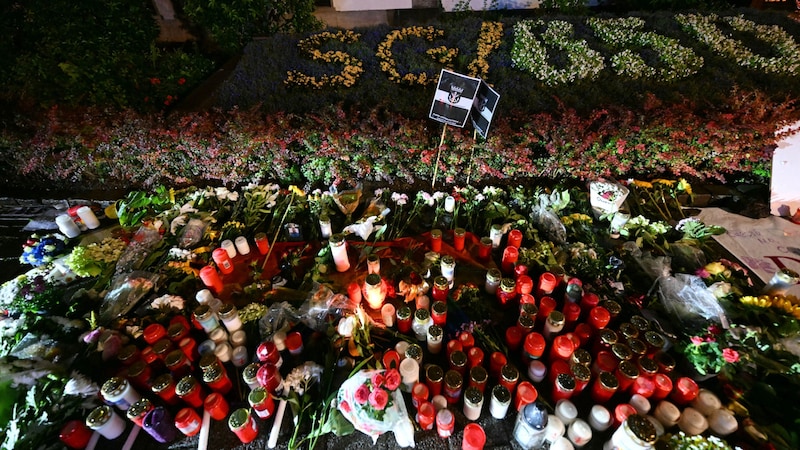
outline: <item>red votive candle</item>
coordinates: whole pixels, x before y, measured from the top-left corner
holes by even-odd
[[[468,363],[470,369],[474,367],[479,366],[483,364],[484,357],[484,353],[482,349],[476,346],[471,348],[467,351]]]
[[[196,435],[200,432],[202,424],[202,420],[195,410],[187,407],[180,410],[175,416],[175,427],[185,435],[190,437]]]
[[[581,298],[580,304],[583,311],[591,311],[594,307],[598,306],[600,300],[598,295],[594,293],[588,292],[584,292]]]
[[[518,412],[526,405],[535,402],[538,397],[538,392],[534,386],[528,381],[523,381],[517,386],[514,401],[514,409]]]
[[[162,339],[167,337],[167,330],[163,325],[156,323],[148,325],[143,332],[143,337],[148,344],[153,345],[158,341]]]
[[[452,352],[449,356],[449,370],[453,370],[459,373],[463,377],[467,373],[468,358],[465,352],[456,350]]]
[[[574,392],[576,385],[574,377],[569,373],[559,373],[553,384],[552,397],[553,402],[558,402],[559,400],[563,400],[571,398]]]
[[[539,332],[531,332],[524,338],[524,356],[529,360],[535,360],[539,359],[544,351],[546,344],[544,337]]]
[[[442,246],[442,231],[438,229],[433,229],[430,234],[430,247],[433,252],[440,253]]]
[[[570,361],[569,360],[575,349],[572,339],[565,335],[559,335],[554,338],[549,354],[549,357],[551,362],[558,360]]]
[[[609,311],[605,308],[601,306],[595,306],[589,311],[588,320],[589,325],[596,330],[602,329],[606,327],[610,321],[611,317]]]
[[[233,431],[242,443],[248,443],[253,441],[258,435],[258,427],[257,423],[251,414],[249,408],[241,408],[234,411],[229,418],[228,421],[229,428]]]
[[[537,315],[537,319],[544,321],[556,307],[556,302],[554,298],[548,296],[544,296],[540,298],[538,314]]]
[[[411,391],[412,403],[415,408],[419,408],[421,404],[427,402],[429,399],[430,392],[426,384],[420,382],[416,382],[413,386]]]
[[[470,369],[469,374],[469,378],[468,387],[474,387],[482,393],[485,391],[486,384],[488,381],[488,373],[484,367],[480,366],[475,366]]]
[[[221,421],[225,419],[229,412],[229,405],[226,399],[220,393],[214,392],[207,396],[204,401],[204,409],[209,412],[210,416],[215,420]]]
[[[269,363],[265,363],[257,370],[257,379],[259,384],[267,389],[267,392],[274,393],[275,391],[282,382],[282,376],[275,365]]]
[[[431,307],[431,317],[433,321],[434,325],[437,325],[443,328],[446,326],[447,316],[447,306],[446,301],[434,301]]]
[[[592,400],[597,404],[603,405],[609,401],[619,388],[619,382],[612,372],[601,372],[596,378],[592,384],[591,393]]]
[[[222,274],[225,275],[232,273],[234,271],[234,267],[232,259],[229,256],[226,250],[222,248],[216,248],[212,253],[212,258],[216,264]]]
[[[400,360],[400,356],[398,352],[394,349],[390,349],[383,354],[382,359],[383,365],[385,369],[394,369],[399,370]]]
[[[268,419],[274,414],[276,406],[272,395],[262,386],[257,386],[251,390],[247,398],[248,402],[255,412],[258,417],[262,419]]]
[[[469,332],[463,331],[458,334],[458,339],[462,346],[462,350],[466,352],[471,348],[475,346],[475,341],[473,335]]]
[[[638,394],[646,398],[651,398],[655,391],[655,384],[654,380],[648,377],[639,376],[634,382],[630,389],[631,394]]]
[[[462,450],[483,450],[486,440],[485,430],[478,424],[473,422],[466,425],[464,432],[462,443]]]
[[[178,405],[179,399],[176,393],[176,384],[171,374],[165,373],[154,379],[151,390],[166,403],[170,405]]]
[[[438,276],[434,278],[433,285],[431,289],[431,296],[434,302],[446,302],[449,292],[449,281],[443,276]]]
[[[256,355],[260,362],[268,362],[272,364],[277,365],[281,359],[281,356],[276,344],[270,340],[269,341],[265,341],[260,344],[259,345],[256,350]]]
[[[499,380],[502,368],[502,367],[508,363],[506,356],[500,352],[493,352],[490,356],[490,375]]]
[[[519,350],[524,334],[520,328],[516,326],[513,326],[506,329],[505,338],[506,344],[511,351],[515,351]]]
[[[658,373],[653,376],[654,385],[654,391],[651,397],[654,400],[661,400],[667,397],[673,388],[673,383],[671,379],[666,374]]]
[[[457,251],[463,251],[465,247],[465,242],[466,230],[462,228],[455,228],[454,231],[454,249]]]
[[[224,287],[223,283],[217,271],[214,267],[210,266],[205,266],[199,271],[199,276],[204,285],[218,295],[223,291]]]
[[[614,415],[613,426],[616,428],[620,427],[625,421],[630,416],[637,414],[636,409],[631,405],[627,403],[623,403],[616,406],[614,410]]]
[[[419,405],[416,417],[418,423],[423,430],[432,430],[433,426],[436,416],[436,410],[433,404],[429,402],[425,401]]]
[[[491,255],[492,246],[492,242],[491,238],[487,237],[483,237],[480,241],[478,249],[478,259],[482,261],[486,261],[486,260],[490,259]]]
[[[517,261],[519,256],[519,250],[515,247],[509,246],[504,249],[501,261],[501,269],[504,273],[508,274],[513,273],[514,265]]]
[[[575,395],[579,394],[584,391],[588,384],[591,380],[591,370],[587,366],[577,363],[573,362],[570,366],[571,372],[576,382]]]
[[[194,408],[198,408],[202,406],[205,395],[205,391],[198,381],[193,376],[186,376],[179,381],[175,387],[175,392],[178,397]]]
[[[552,362],[549,368],[548,377],[551,381],[555,381],[559,374],[566,373],[571,375],[571,369],[570,364],[566,361],[558,359]]]
[[[352,282],[347,286],[348,295],[354,303],[360,303],[362,300],[362,288],[360,284],[356,282]]]
[[[621,391],[627,391],[639,377],[639,369],[635,364],[630,361],[623,361],[619,363],[615,372],[619,382]]]
[[[443,381],[444,373],[443,369],[437,365],[431,364],[426,367],[425,372],[425,378],[429,393],[432,396],[436,396],[441,394],[442,390],[442,385]]]
[[[531,277],[527,275],[520,275],[522,276],[517,276],[516,281],[516,286],[517,292],[520,296],[525,295],[529,295],[533,290],[533,281]]]
[[[557,286],[558,284],[558,279],[553,273],[549,272],[543,272],[539,278],[539,283],[537,289],[537,296],[541,297],[546,295],[550,295]]]
[[[457,339],[459,338],[448,341],[448,342],[446,346],[446,353],[448,357],[455,351],[463,351],[463,347],[459,339]]]
[[[302,335],[298,332],[294,331],[288,333],[286,337],[285,342],[286,347],[292,355],[298,355],[302,353],[304,349],[304,345]]]
[[[619,363],[618,359],[609,351],[604,350],[597,353],[592,364],[592,371],[594,375],[598,375],[601,372],[609,372],[614,373],[616,370]]]
[[[63,425],[60,431],[59,438],[65,445],[73,449],[84,449],[87,445],[91,437],[93,432],[90,428],[86,426],[85,421],[79,420],[70,420]]]
[[[519,278],[519,277],[529,275],[528,272],[529,270],[527,265],[521,264],[516,264],[514,268],[514,272],[516,277]]]
[[[507,245],[512,247],[519,248],[523,239],[523,235],[521,231],[517,229],[513,229],[509,231],[507,238]]]
[[[413,316],[410,307],[406,306],[402,306],[396,310],[396,320],[399,333],[407,334],[411,331],[412,325]]]
[[[455,423],[455,419],[451,411],[445,408],[438,411],[436,415],[436,422],[437,432],[440,438],[446,439],[451,436],[454,429]]]
[[[573,330],[575,326],[579,319],[581,312],[580,306],[576,303],[566,302],[562,310],[565,320],[564,326],[564,330],[569,331]]]
[[[518,369],[512,364],[507,363],[501,368],[499,380],[499,384],[505,387],[513,394],[519,381],[520,373]]]
[[[254,238],[256,244],[260,254],[265,256],[269,250],[269,242],[265,233],[257,233]]]
[[[688,377],[680,377],[674,384],[671,394],[671,398],[677,405],[686,405],[695,399],[699,392],[699,387],[695,381]]]
[[[591,340],[593,335],[593,331],[591,326],[583,322],[576,324],[575,328],[573,332],[578,338],[580,342],[580,347],[585,347]]]

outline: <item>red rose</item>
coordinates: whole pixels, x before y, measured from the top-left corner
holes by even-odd
[[[389,369],[385,372],[384,379],[385,387],[391,391],[393,391],[398,388],[401,382],[401,375],[397,369]]]
[[[379,388],[383,387],[385,380],[383,373],[379,372],[375,372],[372,376],[371,380],[373,388]]]
[[[735,363],[739,361],[740,357],[739,353],[737,351],[730,348],[726,348],[722,350],[722,355],[726,362],[731,363]]]
[[[362,405],[366,403],[369,399],[370,395],[370,391],[368,387],[363,383],[355,392],[355,399],[358,403]]]
[[[344,412],[346,413],[350,413],[351,411],[351,407],[347,401],[342,401],[339,405],[340,409]]]
[[[375,389],[369,396],[369,402],[372,407],[378,410],[383,410],[386,406],[389,399],[389,395],[387,391],[383,389]]]

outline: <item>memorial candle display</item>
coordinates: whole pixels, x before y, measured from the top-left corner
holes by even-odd
[[[344,272],[350,269],[350,263],[347,251],[347,246],[344,235],[340,234],[333,234],[329,241],[329,245],[336,269],[339,272]]]
[[[454,231],[454,249],[457,251],[463,251],[465,247],[466,230],[462,228],[456,228]]]
[[[369,307],[375,310],[380,310],[383,305],[386,294],[383,285],[383,281],[379,275],[375,273],[371,273],[365,278],[364,288],[365,298]]]

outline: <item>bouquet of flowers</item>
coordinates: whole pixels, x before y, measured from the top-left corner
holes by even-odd
[[[67,240],[66,236],[58,233],[40,236],[33,233],[23,246],[23,252],[19,259],[20,263],[27,264],[37,267],[51,262],[57,257],[65,253]]]
[[[401,375],[395,368],[386,370],[361,370],[346,380],[339,389],[337,396],[338,409],[355,428],[372,437],[374,444],[382,433],[394,431],[396,442],[403,447],[414,446],[413,436],[414,432],[413,425],[408,417],[407,411],[401,394],[398,389],[401,383]]]

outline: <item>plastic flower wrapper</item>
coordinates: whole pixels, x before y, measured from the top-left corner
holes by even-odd
[[[152,273],[141,271],[136,271],[129,274],[117,275],[112,281],[109,291],[100,307],[100,322],[107,323],[131,311],[141,299],[155,287],[161,276]]]
[[[398,445],[402,447],[414,447],[414,428],[408,415],[402,395],[398,389],[401,383],[401,376],[395,368],[387,370],[362,370],[354,374],[341,385],[337,395],[337,407],[346,419],[351,422],[356,429],[370,436],[375,444],[379,436],[392,430]]]
[[[157,228],[152,227],[142,226],[134,235],[130,243],[117,261],[115,272],[117,274],[122,274],[139,269],[147,257],[152,253],[162,240],[162,237]]]
[[[551,195],[542,193],[539,198],[539,204],[532,209],[531,214],[531,220],[538,230],[540,230],[548,240],[561,244],[567,242],[567,231],[565,226],[556,213],[564,208],[569,202],[570,197],[568,192],[559,193],[554,191]]]
[[[336,294],[328,287],[322,284],[315,284],[305,302],[298,308],[297,313],[301,321],[310,328],[319,331],[324,331],[327,329],[330,317],[341,317],[346,312],[356,310],[357,304],[346,296],[341,294]]]
[[[593,209],[599,216],[605,215],[619,211],[629,193],[629,189],[621,184],[603,179],[589,182],[589,186],[590,202]]]

